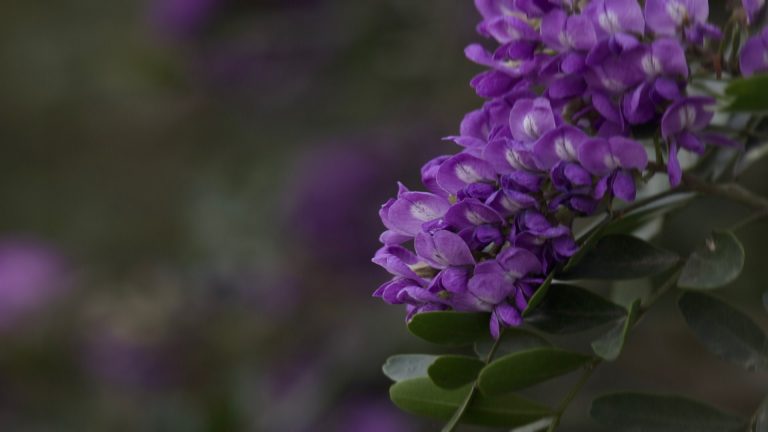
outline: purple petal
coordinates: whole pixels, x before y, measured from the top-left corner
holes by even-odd
[[[503,224],[503,220],[499,214],[494,210],[486,205],[475,199],[467,199],[456,204],[449,209],[445,216],[445,220],[452,226],[459,229],[487,224]]]
[[[492,304],[496,304],[507,298],[513,286],[505,279],[504,271],[498,263],[494,261],[485,261],[480,263],[476,266],[474,275],[470,279],[468,283],[468,291],[484,302]]]
[[[578,149],[583,142],[587,139],[587,135],[578,128],[569,125],[565,125],[544,134],[536,143],[533,150],[539,168],[546,170],[550,169],[557,163],[561,161],[575,161],[578,157]]]
[[[686,131],[684,131],[676,136],[677,143],[679,144],[681,148],[700,154],[704,153],[705,149],[704,143],[700,141],[698,137],[691,133]]]
[[[749,38],[742,48],[740,54],[740,69],[743,76],[748,77],[760,72],[765,72],[768,68],[768,46],[765,35],[768,34],[768,31],[764,30],[761,34],[756,35]]]
[[[600,138],[592,138],[583,142],[579,149],[579,160],[583,167],[593,174],[600,176],[604,176],[610,173],[616,166],[612,156],[609,143],[606,139]]]
[[[622,167],[626,169],[634,169],[643,170],[647,166],[648,160],[647,153],[643,145],[636,141],[622,137],[613,137],[609,139],[610,150],[615,161]]]
[[[496,258],[499,264],[505,271],[508,276],[518,279],[530,274],[540,274],[542,271],[542,265],[538,258],[532,253],[527,250],[518,248],[511,247],[501,252]]]
[[[446,230],[437,231],[433,236],[437,252],[444,258],[448,265],[454,266],[473,265],[475,261],[468,246],[460,236],[452,232]]]
[[[522,322],[522,318],[519,312],[511,305],[505,302],[496,306],[494,310],[494,315],[496,315],[500,323],[505,326],[519,326]]]
[[[386,220],[385,225],[402,234],[413,236],[420,231],[423,224],[443,217],[451,206],[447,199],[431,193],[419,192],[405,192],[391,204],[386,213]]]
[[[443,155],[435,158],[426,163],[421,169],[421,177],[422,183],[429,191],[438,195],[446,195],[446,191],[441,188],[437,183],[436,177],[438,170],[443,163],[452,156]]]
[[[714,112],[704,108],[715,103],[714,98],[702,97],[690,97],[678,101],[669,106],[662,119],[662,137],[667,138],[684,130],[695,131],[701,130],[709,124],[714,114]]]
[[[677,145],[673,140],[669,142],[669,150],[667,166],[670,185],[674,187],[680,184],[682,176],[682,170],[678,158],[677,154],[678,150]]]
[[[636,190],[634,178],[630,172],[625,170],[617,170],[613,179],[612,189],[613,195],[625,201],[634,201],[636,196]]]
[[[437,183],[441,188],[450,193],[455,194],[470,184],[481,182],[494,182],[496,179],[496,173],[491,165],[481,159],[465,153],[459,153],[442,163],[437,172],[436,179]]]
[[[545,133],[555,128],[555,120],[550,103],[546,98],[537,98],[535,99],[521,99],[516,101],[511,111],[509,120],[512,135],[517,140],[523,142],[531,142],[536,140]]]
[[[765,0],[742,0],[742,5],[747,15],[748,24],[753,24],[759,13],[765,4]]]

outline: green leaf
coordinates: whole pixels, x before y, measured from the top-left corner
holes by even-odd
[[[763,400],[755,415],[755,419],[756,423],[755,432],[768,432],[768,397]]]
[[[746,430],[746,421],[736,416],[719,410],[706,404],[682,397],[669,395],[657,395],[628,392],[620,392],[599,397],[592,402],[591,416],[598,422],[614,430],[622,431],[667,432],[739,432]]]
[[[534,308],[535,308],[539,305],[548,292],[552,282],[554,276],[554,272],[550,272],[550,273],[542,284],[534,293],[529,300],[527,305],[525,309],[523,310],[522,315],[524,317],[528,316]]]
[[[609,361],[615,361],[620,355],[631,327],[635,324],[639,316],[640,300],[638,299],[631,304],[627,317],[612,328],[600,338],[594,341],[591,345],[595,353],[602,358]]]
[[[424,377],[428,376],[428,369],[438,356],[423,354],[402,354],[392,356],[388,358],[382,367],[382,371],[387,377],[396,382],[419,377]]]
[[[732,363],[739,365],[748,370],[768,370],[768,339],[763,331],[746,315],[727,304],[713,297],[701,293],[687,292],[679,300],[678,305],[688,325],[693,331],[701,343],[718,356]]]
[[[427,341],[437,344],[451,346],[459,346],[471,344],[489,333],[489,313],[461,313],[449,311],[439,311],[422,313],[415,315],[408,325],[409,332]]]
[[[760,74],[747,78],[733,79],[726,89],[726,95],[732,97],[731,104],[726,108],[730,111],[738,111],[755,112],[768,110],[768,74]]]
[[[532,348],[549,346],[553,345],[549,341],[542,336],[534,332],[518,327],[511,327],[506,329],[501,333],[499,342],[496,350],[495,357]],[[495,341],[490,338],[486,338],[475,343],[475,353],[482,358],[486,358],[490,352]]]
[[[485,363],[477,358],[473,357],[457,355],[445,355],[437,358],[428,369],[429,378],[437,385],[443,388],[450,389],[459,388],[475,380],[480,370],[484,367]]]
[[[550,347],[542,347],[510,354],[492,362],[481,371],[478,380],[478,387],[486,395],[493,396],[507,393],[533,385],[567,373],[577,369],[591,361],[592,357],[578,353]]]
[[[440,388],[427,378],[417,378],[396,383],[390,387],[390,398],[401,409],[410,413],[448,421],[463,402],[471,388],[471,385],[451,390]],[[551,411],[548,407],[515,395],[508,395],[496,398],[488,398],[479,393],[474,395],[470,404],[461,419],[461,423],[466,423],[496,427],[515,427],[525,425],[551,415]]]
[[[738,277],[744,265],[744,250],[741,244],[732,232],[715,232],[689,257],[678,280],[678,284],[681,288],[694,289],[713,289],[725,285]]]
[[[576,264],[562,274],[555,276],[560,279],[631,279],[648,277],[662,272],[669,269],[677,263],[679,258],[675,253],[661,249],[633,236],[618,234],[601,237],[592,249]]]
[[[585,330],[614,321],[627,315],[625,309],[585,289],[570,285],[558,284],[553,284],[548,294],[541,303],[525,321],[529,324],[548,333],[571,333]]]

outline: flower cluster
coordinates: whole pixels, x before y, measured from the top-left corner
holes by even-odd
[[[397,196],[384,204],[379,214],[387,230],[381,235],[382,246],[372,260],[395,276],[373,294],[392,304],[407,304],[409,318],[418,312],[440,310],[491,312],[491,333],[496,337],[502,327],[519,325],[528,300],[550,271],[577,251],[571,227],[573,217],[590,215],[615,197],[628,202],[635,199],[637,181],[649,162],[647,148],[636,139],[644,131],[660,131],[667,150],[667,165],[671,184],[676,185],[682,178],[677,153],[681,148],[701,154],[708,143],[719,144],[724,140],[703,132],[712,119],[713,99],[688,95],[689,65],[685,52],[700,49],[708,39],[720,38],[720,31],[708,22],[707,0],[645,0],[643,9],[637,0],[475,0],[483,19],[476,30],[499,45],[493,52],[476,43],[466,48],[467,58],[489,68],[472,79],[471,85],[486,102],[463,119],[458,136],[447,137],[462,148],[458,154],[437,157],[422,167],[422,182],[428,191],[412,191],[401,185]]]

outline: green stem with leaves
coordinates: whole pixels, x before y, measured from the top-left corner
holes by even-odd
[[[453,432],[458,425],[462,417],[469,406],[476,393],[478,390],[477,380],[475,380],[472,385],[467,395],[462,402],[462,403],[446,425],[441,430],[441,432]],[[503,335],[499,335],[499,338],[494,343],[484,361],[486,365],[490,363],[499,347]]]

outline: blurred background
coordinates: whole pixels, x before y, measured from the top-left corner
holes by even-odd
[[[378,206],[395,193],[397,179],[416,188],[422,162],[457,149],[440,138],[457,132],[461,116],[481,103],[467,83],[480,70],[463,58],[463,47],[473,41],[477,15],[471,2],[392,0],[149,0],[130,2],[67,0],[56,2],[4,0],[0,18],[0,324],[0,431],[435,431],[435,424],[400,414],[389,402],[380,366],[391,353],[441,351],[406,334],[403,311],[371,299],[371,292],[388,277],[370,262],[380,230]],[[668,300],[640,326],[623,360],[604,368],[587,390],[594,393],[616,385],[662,391],[682,391],[746,414],[752,411],[768,387],[766,376],[751,375],[704,354]],[[738,232],[748,252],[746,273],[724,295],[765,325],[768,319],[759,298],[767,288],[768,225],[760,222]],[[668,247],[686,252],[714,227],[725,227],[746,213],[715,200],[698,200],[691,208],[673,214],[658,238]],[[745,174],[745,184],[768,195],[768,164],[760,163]],[[574,431],[600,430],[586,419],[586,396],[565,420]],[[648,289],[640,282],[622,291]]]

